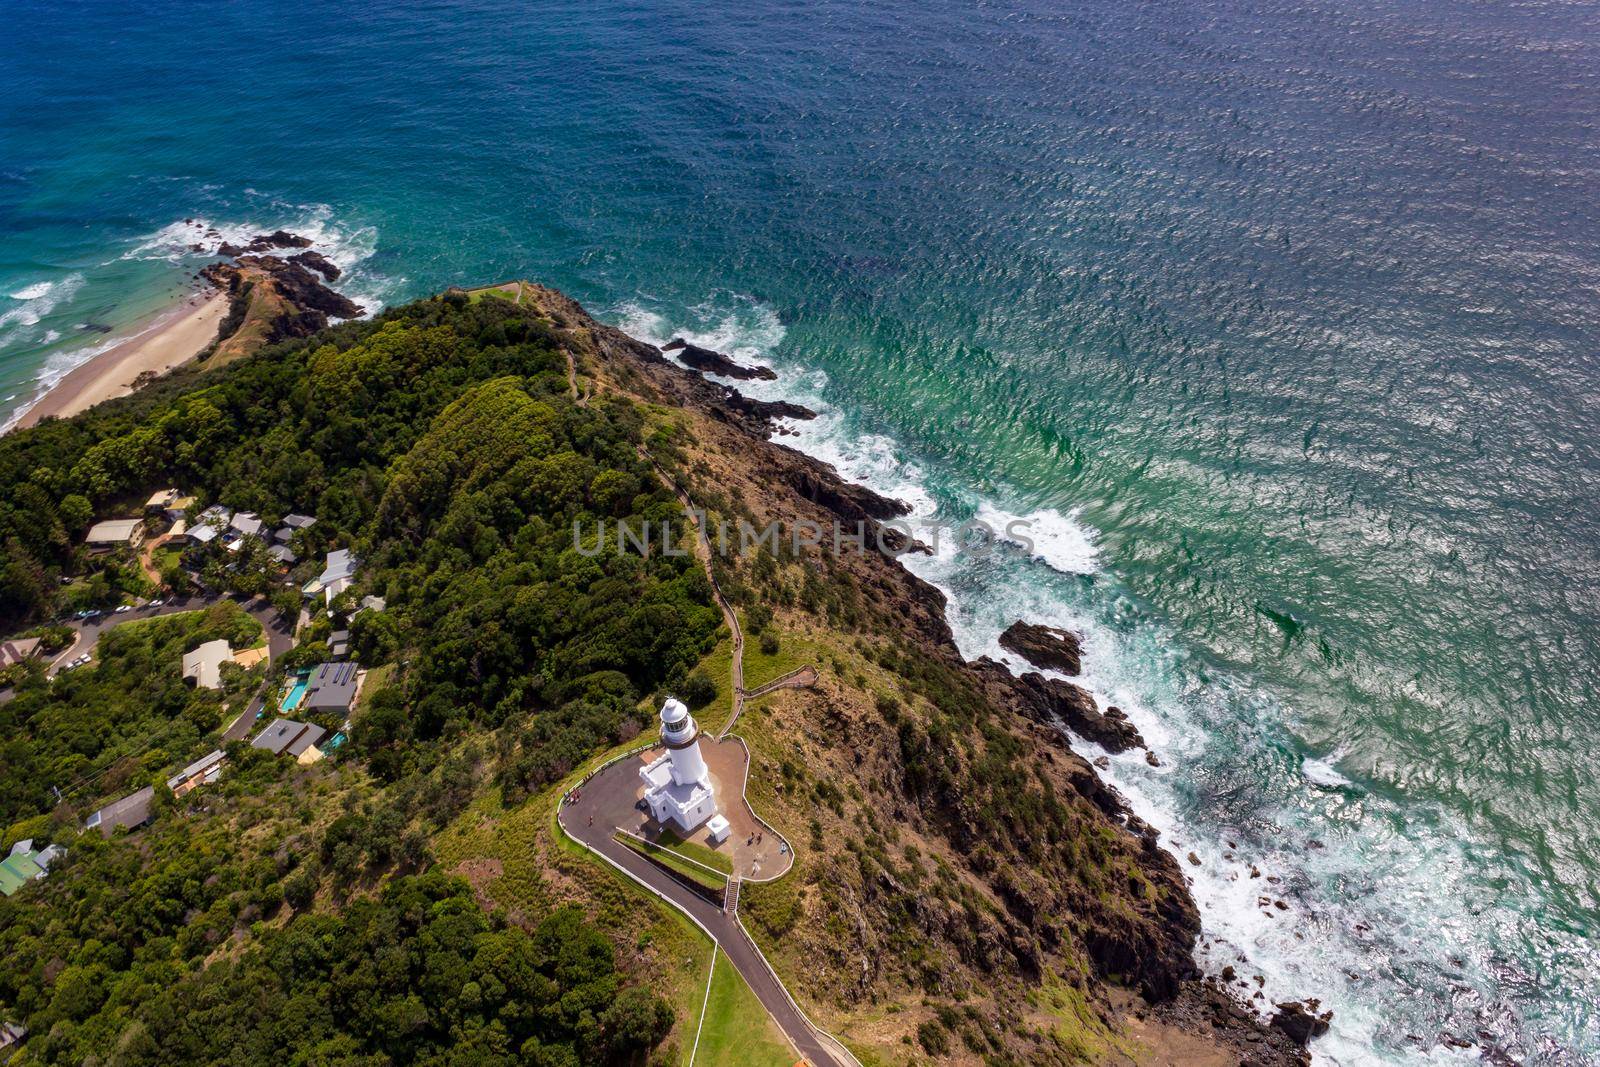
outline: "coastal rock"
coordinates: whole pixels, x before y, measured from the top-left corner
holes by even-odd
[[[217,249],[217,254],[221,256],[230,257],[236,257],[244,254],[246,250],[241,246],[225,241],[220,244]]]
[[[678,358],[686,365],[702,372],[740,380],[760,379],[775,380],[778,375],[766,366],[746,367],[720,353],[694,345],[681,338],[677,338],[662,347],[663,351],[678,353]]]
[[[1314,1014],[1315,1002],[1309,1008],[1300,1002],[1293,1001],[1276,1004],[1277,1011],[1271,1019],[1269,1025],[1287,1036],[1298,1045],[1304,1047],[1313,1039],[1327,1033],[1333,1014],[1331,1010],[1318,1014]]]
[[[1077,685],[1031,672],[1015,680],[1015,686],[1025,708],[1035,719],[1058,722],[1085,739],[1101,746],[1111,753],[1120,753],[1145,744],[1136,727],[1123,716],[1113,717],[1099,711],[1091,694]]]
[[[270,251],[275,249],[308,248],[313,242],[309,239],[280,229],[268,234],[258,235],[252,238],[243,251],[255,253]]]
[[[329,282],[337,280],[341,274],[340,268],[330,260],[319,253],[312,251],[304,251],[287,257],[290,262],[297,263],[318,272]]]
[[[1036,667],[1054,670],[1076,677],[1081,671],[1081,649],[1080,638],[1071,632],[1053,627],[1017,620],[998,639],[1002,647],[1022,657]]]
[[[240,267],[254,267],[268,274],[279,292],[298,308],[340,318],[352,318],[361,314],[363,309],[348,298],[327,287],[300,263],[290,262],[274,256],[240,256],[237,262]]]
[[[805,420],[815,419],[816,413],[800,405],[785,401],[764,401],[744,396],[736,390],[729,388],[725,391],[724,403],[728,409],[741,415],[752,418],[766,425],[770,433],[772,421],[779,418],[791,418]]]

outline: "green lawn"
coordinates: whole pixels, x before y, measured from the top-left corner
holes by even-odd
[[[799,1059],[735,968],[718,951],[716,958],[694,1061],[696,1067],[792,1067]]]
[[[644,841],[619,831],[615,836],[618,841],[637,852],[711,890],[721,892],[726,886],[726,880],[699,865],[686,859],[676,851]]]
[[[664,830],[655,843],[729,875],[733,874],[733,864],[730,856],[698,842],[684,840],[670,830]]]
[[[499,286],[493,286],[468,290],[469,302],[476,303],[487,297],[492,297],[509,300],[515,302],[516,293],[505,289]]]

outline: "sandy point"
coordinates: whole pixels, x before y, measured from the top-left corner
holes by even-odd
[[[31,426],[48,417],[64,418],[80,413],[102,402],[131,393],[142,375],[159,376],[189,361],[214,340],[229,303],[224,294],[213,291],[198,297],[188,297],[181,306],[163,315],[135,335],[112,345],[71,371],[26,410],[15,424],[16,429]]]

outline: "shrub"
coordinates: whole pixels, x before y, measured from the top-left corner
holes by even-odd
[[[680,689],[681,698],[688,707],[697,710],[711,703],[717,698],[718,688],[711,678],[701,672],[697,671],[687,676]]]

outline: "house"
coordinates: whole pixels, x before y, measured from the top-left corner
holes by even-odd
[[[332,632],[328,639],[330,654],[334,660],[343,660],[348,659],[350,634],[348,630],[341,629]]]
[[[184,519],[188,510],[196,503],[196,498],[192,496],[182,496],[174,499],[163,511],[164,517],[174,523]]]
[[[206,523],[202,523],[197,520],[196,524],[187,531],[187,539],[190,544],[196,546],[203,546],[217,539],[222,532],[217,526]]]
[[[196,687],[222,689],[221,665],[233,657],[232,649],[226,639],[218,639],[202,644],[182,657],[182,678]]]
[[[294,566],[297,561],[297,556],[287,544],[279,543],[272,545],[268,550],[268,555],[286,568]]]
[[[233,511],[221,505],[212,505],[197,515],[188,531],[188,540],[192,545],[203,546],[216,540],[229,530],[233,517]]]
[[[205,756],[189,765],[166,781],[167,786],[176,797],[181,797],[199,786],[212,783],[217,780],[226,762],[226,755],[220,750],[214,750]]]
[[[45,878],[52,863],[67,851],[58,845],[51,845],[37,852],[33,848],[32,839],[23,839],[14,844],[9,855],[0,862],[0,892],[9,897],[29,882]]]
[[[156,491],[146,502],[145,509],[147,515],[164,515],[179,498],[180,493],[177,487]]]
[[[118,827],[136,828],[150,822],[154,792],[153,787],[147,786],[134,793],[102,808],[91,815],[85,823],[85,829],[99,829],[103,836],[110,838]]]
[[[0,668],[8,667],[39,654],[41,643],[41,638],[23,638],[0,642]]]
[[[303,595],[314,596],[321,592],[328,604],[352,584],[360,562],[349,549],[338,549],[327,555],[323,572],[303,587]]]
[[[27,1028],[19,1024],[5,1022],[0,1024],[0,1054],[5,1053],[21,1042],[28,1032]]]
[[[307,764],[321,760],[322,752],[314,746],[326,733],[323,728],[314,724],[303,723],[287,719],[278,719],[266,728],[251,741],[252,747],[263,749],[277,755],[287,754],[296,758],[298,763]]]
[[[370,610],[381,613],[386,610],[386,599],[375,595],[366,595],[360,602],[357,613],[363,610]]]
[[[243,536],[260,537],[265,524],[256,514],[249,512],[239,512],[234,515],[229,525],[232,530]]]
[[[95,524],[87,533],[85,543],[92,553],[105,553],[121,548],[137,549],[144,539],[144,521],[141,517],[124,519],[108,520]]]
[[[188,541],[188,533],[189,529],[187,520],[179,516],[173,523],[165,536],[168,543],[180,544]]]
[[[283,525],[274,532],[273,539],[282,544],[288,544],[294,535],[301,530],[308,529],[318,521],[314,517],[298,514],[289,514],[283,518]]]
[[[334,711],[346,714],[353,704],[359,689],[358,667],[350,662],[330,662],[321,664],[310,675],[305,695],[298,706],[308,712],[323,711]]]

